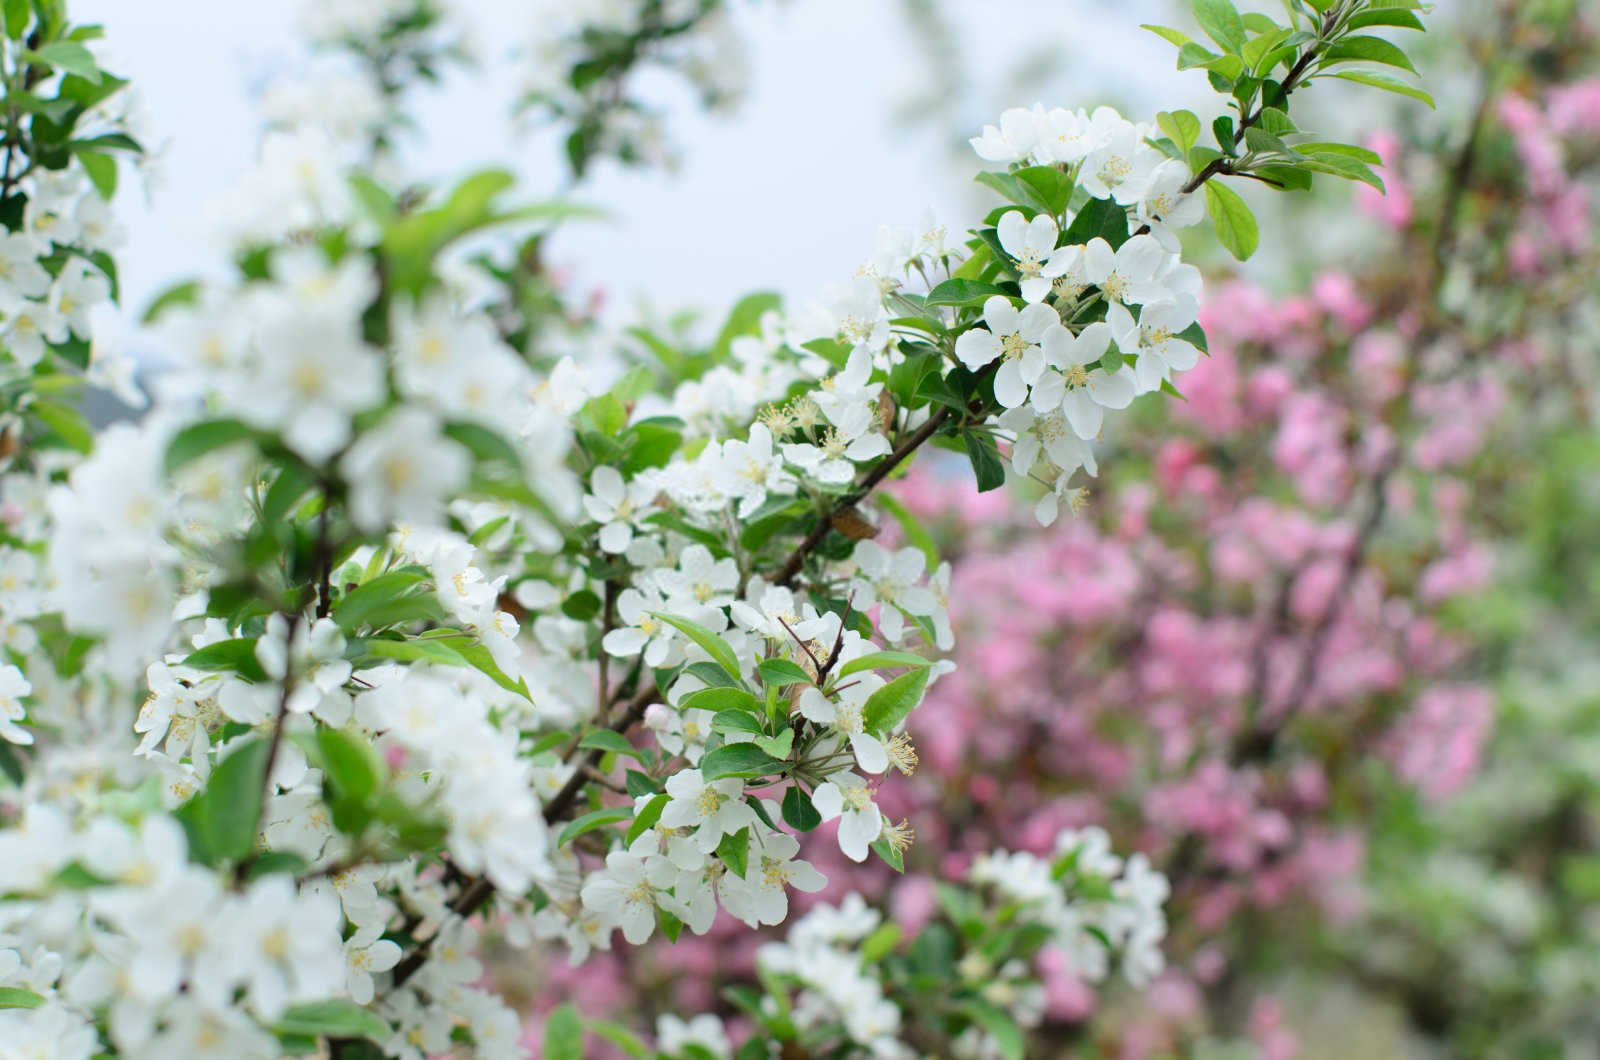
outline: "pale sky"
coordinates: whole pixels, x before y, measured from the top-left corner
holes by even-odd
[[[714,318],[743,291],[770,287],[802,299],[847,276],[871,250],[879,224],[919,224],[929,207],[955,230],[989,202],[952,146],[1009,105],[1119,103],[1139,119],[1205,91],[1201,75],[1174,71],[1171,48],[1136,26],[1172,13],[1167,0],[944,0],[946,12],[959,27],[969,87],[958,112],[939,125],[896,120],[896,112],[933,74],[907,30],[899,0],[764,0],[733,5],[749,52],[750,94],[732,115],[699,114],[673,86],[646,82],[646,94],[674,106],[669,129],[685,160],[679,172],[625,171],[605,164],[582,190],[582,198],[606,206],[613,220],[572,229],[558,237],[552,257],[573,270],[582,287],[604,286],[615,314],[627,317],[642,298],[663,309],[704,306]],[[295,65],[300,54],[293,3],[253,4],[207,0],[72,0],[75,18],[104,24],[115,68],[137,85],[155,143],[166,143],[158,178],[147,191],[126,180],[117,205],[131,237],[120,256],[127,308],[137,313],[151,294],[179,278],[218,271],[224,254],[205,232],[203,204],[249,166],[260,130],[256,101],[270,74]],[[515,83],[504,75],[486,85],[457,79],[420,106],[426,136],[410,150],[419,174],[446,176],[487,164],[510,165],[534,195],[556,189],[564,178],[553,137],[514,135],[506,116]],[[519,40],[540,8],[539,0],[469,0],[497,43]],[[1051,45],[1060,50],[1047,75],[1018,89],[1017,71]]]

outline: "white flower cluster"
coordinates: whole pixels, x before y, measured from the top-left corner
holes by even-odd
[[[1012,465],[1020,474],[1036,473],[1052,490],[1038,503],[1037,516],[1046,525],[1056,520],[1060,499],[1077,500],[1069,480],[1078,467],[1097,472],[1089,443],[1099,435],[1107,409],[1124,409],[1136,395],[1159,390],[1196,363],[1200,352],[1186,336],[1198,314],[1201,280],[1198,270],[1179,261],[1175,229],[1197,223],[1205,215],[1202,199],[1188,190],[1191,175],[1186,165],[1149,145],[1154,129],[1126,121],[1108,107],[1092,113],[1037,107],[1009,110],[972,143],[979,156],[991,161],[1067,167],[1085,192],[1129,209],[1132,235],[1115,248],[1103,237],[1057,247],[1061,234],[1053,217],[1011,211],[1000,217],[997,239],[1018,270],[1025,307],[1019,311],[1007,299],[991,298],[984,308],[985,327],[962,334],[956,353],[973,370],[1000,361],[995,377],[996,399],[1007,409],[998,422],[1015,437]],[[1103,302],[1104,320],[1078,324],[1086,311]]]
[[[852,893],[837,907],[820,904],[795,923],[785,941],[766,944],[756,954],[762,969],[798,980],[801,988],[792,1016],[801,1031],[840,1025],[847,1040],[861,1047],[875,1060],[899,1060],[916,1055],[898,1039],[903,1012],[884,995],[882,983],[864,964],[858,945],[880,925],[881,913],[867,906],[859,895]]]
[[[1097,827],[1065,832],[1057,837],[1055,858],[1049,860],[1025,852],[1009,853],[1001,849],[978,859],[969,876],[974,885],[992,887],[997,893],[1024,906],[1023,915],[1052,929],[1053,943],[1065,953],[1070,967],[1087,981],[1098,982],[1108,976],[1110,955],[1120,952],[1122,974],[1133,986],[1146,986],[1165,965],[1159,945],[1167,930],[1162,907],[1170,893],[1167,878],[1150,867],[1147,857],[1137,853],[1124,860],[1112,853],[1108,835]]]
[[[1109,199],[1133,209],[1136,220],[1154,231],[1168,232],[1164,226],[1182,227],[1199,222],[1204,213],[1203,201],[1182,192],[1191,177],[1186,164],[1168,157],[1147,142],[1158,132],[1149,125],[1129,122],[1111,107],[1100,106],[1092,114],[1063,108],[1046,109],[1038,104],[1031,108],[1012,108],[1003,112],[998,126],[989,125],[971,142],[977,154],[988,162],[1075,166],[1081,186],[1094,198]],[[1175,251],[1176,243],[1164,235],[1163,242]]]
[[[291,1005],[344,993],[347,973],[338,903],[326,894],[297,890],[288,876],[267,876],[235,892],[212,872],[189,863],[183,830],[168,816],[150,815],[135,829],[114,816],[94,816],[78,828],[65,814],[46,805],[33,804],[18,827],[0,833],[0,893],[14,896],[0,906],[0,985],[39,996],[38,1008],[0,1011],[0,1044],[21,1054],[86,1059],[100,1050],[94,1028],[95,1014],[109,1012],[104,1024],[119,1056],[151,1059],[178,1056],[278,1057],[280,1044],[267,1030]],[[61,889],[52,883],[60,873],[78,873],[84,885]]]
[[[491,706],[513,699],[475,671],[465,669],[435,670],[414,666],[363,670],[363,680],[373,687],[356,698],[357,719],[376,734],[375,745],[381,752],[392,747],[404,765],[404,777],[415,781],[419,804],[434,796],[450,822],[448,845],[453,861],[467,872],[484,874],[510,896],[524,894],[533,882],[551,876],[546,829],[529,759],[518,755],[519,734],[514,726],[491,717]],[[503,719],[515,711],[493,711]]]

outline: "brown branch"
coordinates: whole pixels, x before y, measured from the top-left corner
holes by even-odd
[[[817,523],[787,558],[774,577],[774,584],[791,588],[806,559],[820,544],[832,527],[833,517],[846,508],[859,502],[923,444],[933,437],[953,416],[954,410],[944,405],[919,428],[870,470],[853,489],[836,500],[828,510],[819,514]]]

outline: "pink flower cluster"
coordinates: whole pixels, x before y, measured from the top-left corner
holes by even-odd
[[[1582,255],[1592,247],[1594,226],[1589,188],[1571,176],[1567,158],[1571,141],[1600,141],[1600,79],[1591,79],[1553,89],[1540,103],[1512,94],[1499,100],[1498,115],[1512,135],[1527,185],[1532,194],[1508,251],[1516,276],[1529,279],[1545,273],[1562,258]]]

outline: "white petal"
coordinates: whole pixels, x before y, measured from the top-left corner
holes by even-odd
[[[1020,283],[1023,299],[1029,303],[1042,303],[1050,292],[1051,286],[1050,280],[1039,276],[1024,278]]]
[[[811,798],[813,806],[820,815],[823,821],[831,820],[839,816],[843,809],[843,797],[837,786],[831,782],[823,782],[814,789]]]
[[[1000,344],[991,331],[975,328],[961,334],[956,341],[955,352],[958,360],[969,369],[976,370],[992,362],[1000,354]],[[786,450],[794,447],[786,445]]]
[[[994,390],[996,398],[1002,406],[1009,409],[1019,407],[1028,398],[1028,386],[1022,380],[1020,368],[1016,359],[1004,361],[994,377]]]
[[[1002,247],[1012,258],[1022,258],[1027,248],[1029,224],[1020,211],[1012,210],[1001,216],[997,226],[997,234]]]
[[[599,536],[599,542],[602,550],[607,553],[616,554],[623,552],[627,549],[633,538],[633,530],[629,524],[620,522],[613,522],[605,525],[601,530]]]
[[[1088,391],[1096,403],[1106,408],[1115,409],[1124,409],[1131,403],[1137,392],[1136,382],[1130,369],[1124,366],[1114,373],[1095,372],[1091,377]]]
[[[1063,409],[1074,432],[1081,438],[1087,441],[1096,438],[1103,423],[1103,409],[1082,390],[1076,390],[1066,394],[1063,404]]]
[[[874,774],[882,774],[888,768],[888,758],[882,743],[874,736],[864,733],[857,733],[850,736],[850,744],[860,768],[866,772]]]
[[[1020,331],[1024,338],[1033,343],[1039,343],[1052,326],[1059,326],[1059,317],[1054,309],[1043,305],[1028,305],[1020,313]]]

